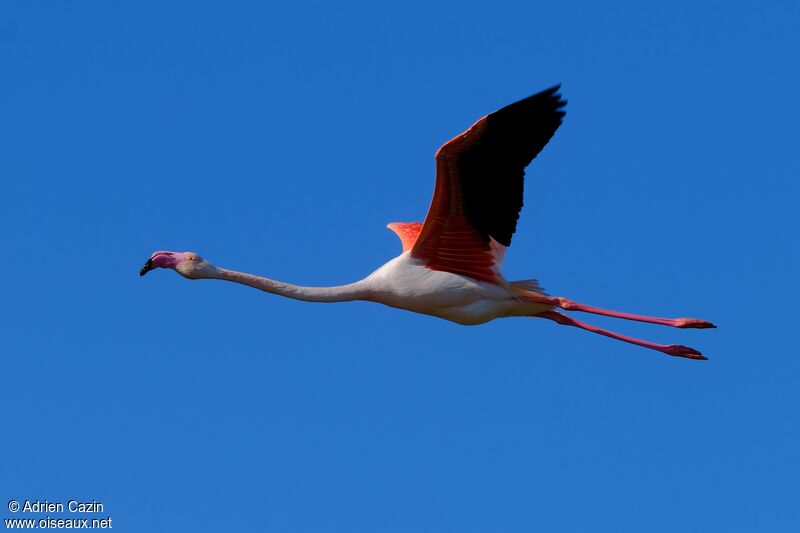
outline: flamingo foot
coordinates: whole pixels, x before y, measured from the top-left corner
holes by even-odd
[[[710,322],[705,320],[692,318],[679,318],[675,320],[675,327],[682,328],[692,328],[699,329],[716,328],[717,326]]]
[[[682,345],[677,345],[673,344],[665,347],[662,351],[666,354],[671,356],[682,357],[698,360],[708,360],[708,357],[704,356],[698,351],[692,348]]]

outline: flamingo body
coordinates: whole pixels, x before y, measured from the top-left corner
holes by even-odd
[[[662,318],[618,312],[585,305],[560,297],[549,297],[534,280],[507,282],[500,269],[511,242],[523,203],[524,170],[550,140],[561,124],[566,103],[557,92],[557,85],[481,118],[463,133],[444,144],[436,153],[436,180],[433,198],[424,222],[392,223],[387,226],[401,239],[402,253],[360,281],[338,287],[305,287],[217,267],[193,252],[154,251],[139,273],[143,275],[155,268],[171,268],[187,279],[219,279],[247,285],[263,291],[299,300],[318,302],[370,301],[467,325],[478,325],[502,317],[539,317],[675,356],[697,359],[706,359],[698,350],[680,345],[664,345],[633,338],[583,323],[555,310],[577,311],[681,328],[714,328],[708,321],[690,318]]]
[[[460,275],[428,268],[423,261],[414,258],[408,251],[386,263],[364,280],[372,296],[372,300],[389,306],[445,319],[464,325],[478,325],[500,317],[519,316],[530,316],[552,309],[551,305],[524,301],[514,292],[509,284],[491,283]]]

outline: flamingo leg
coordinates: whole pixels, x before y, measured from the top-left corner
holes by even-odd
[[[696,328],[700,329],[709,328],[717,328],[714,324],[705,320],[693,318],[675,318],[673,319],[647,316],[620,312],[584,305],[562,297],[550,298],[552,297],[543,297],[539,299],[545,303],[570,311],[577,311],[618,318],[629,320],[663,325],[680,328]]]
[[[649,342],[620,334],[587,324],[555,311],[548,311],[533,316],[545,318],[556,322],[563,325],[573,326],[582,329],[618,340],[651,349],[659,351],[668,355],[700,360],[708,360],[698,351],[682,345],[668,345]]]

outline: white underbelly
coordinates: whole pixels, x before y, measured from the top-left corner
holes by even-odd
[[[407,254],[403,254],[389,262],[373,273],[367,279],[371,286],[374,300],[383,304],[419,313],[431,315],[466,325],[480,324],[502,316],[510,316],[521,303],[506,287],[476,280],[455,274],[428,269]]]

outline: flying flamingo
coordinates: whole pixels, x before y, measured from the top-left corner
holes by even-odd
[[[587,306],[562,297],[549,297],[535,280],[507,281],[500,272],[504,254],[511,241],[523,203],[524,170],[550,140],[562,122],[564,104],[556,86],[482,117],[466,131],[443,145],[436,154],[436,180],[434,194],[425,222],[391,223],[387,227],[397,234],[402,244],[402,253],[365,278],[349,285],[330,287],[304,287],[217,267],[193,252],[155,251],[140,270],[142,276],[154,268],[171,268],[187,279],[219,279],[242,284],[267,292],[299,300],[318,302],[369,301],[441,318],[465,325],[478,325],[500,317],[539,317],[675,356],[701,360],[708,359],[697,350],[681,345],[658,344],[626,336],[584,323],[557,311],[556,308],[682,328],[714,328],[711,322],[692,318],[660,318],[625,313]]]

